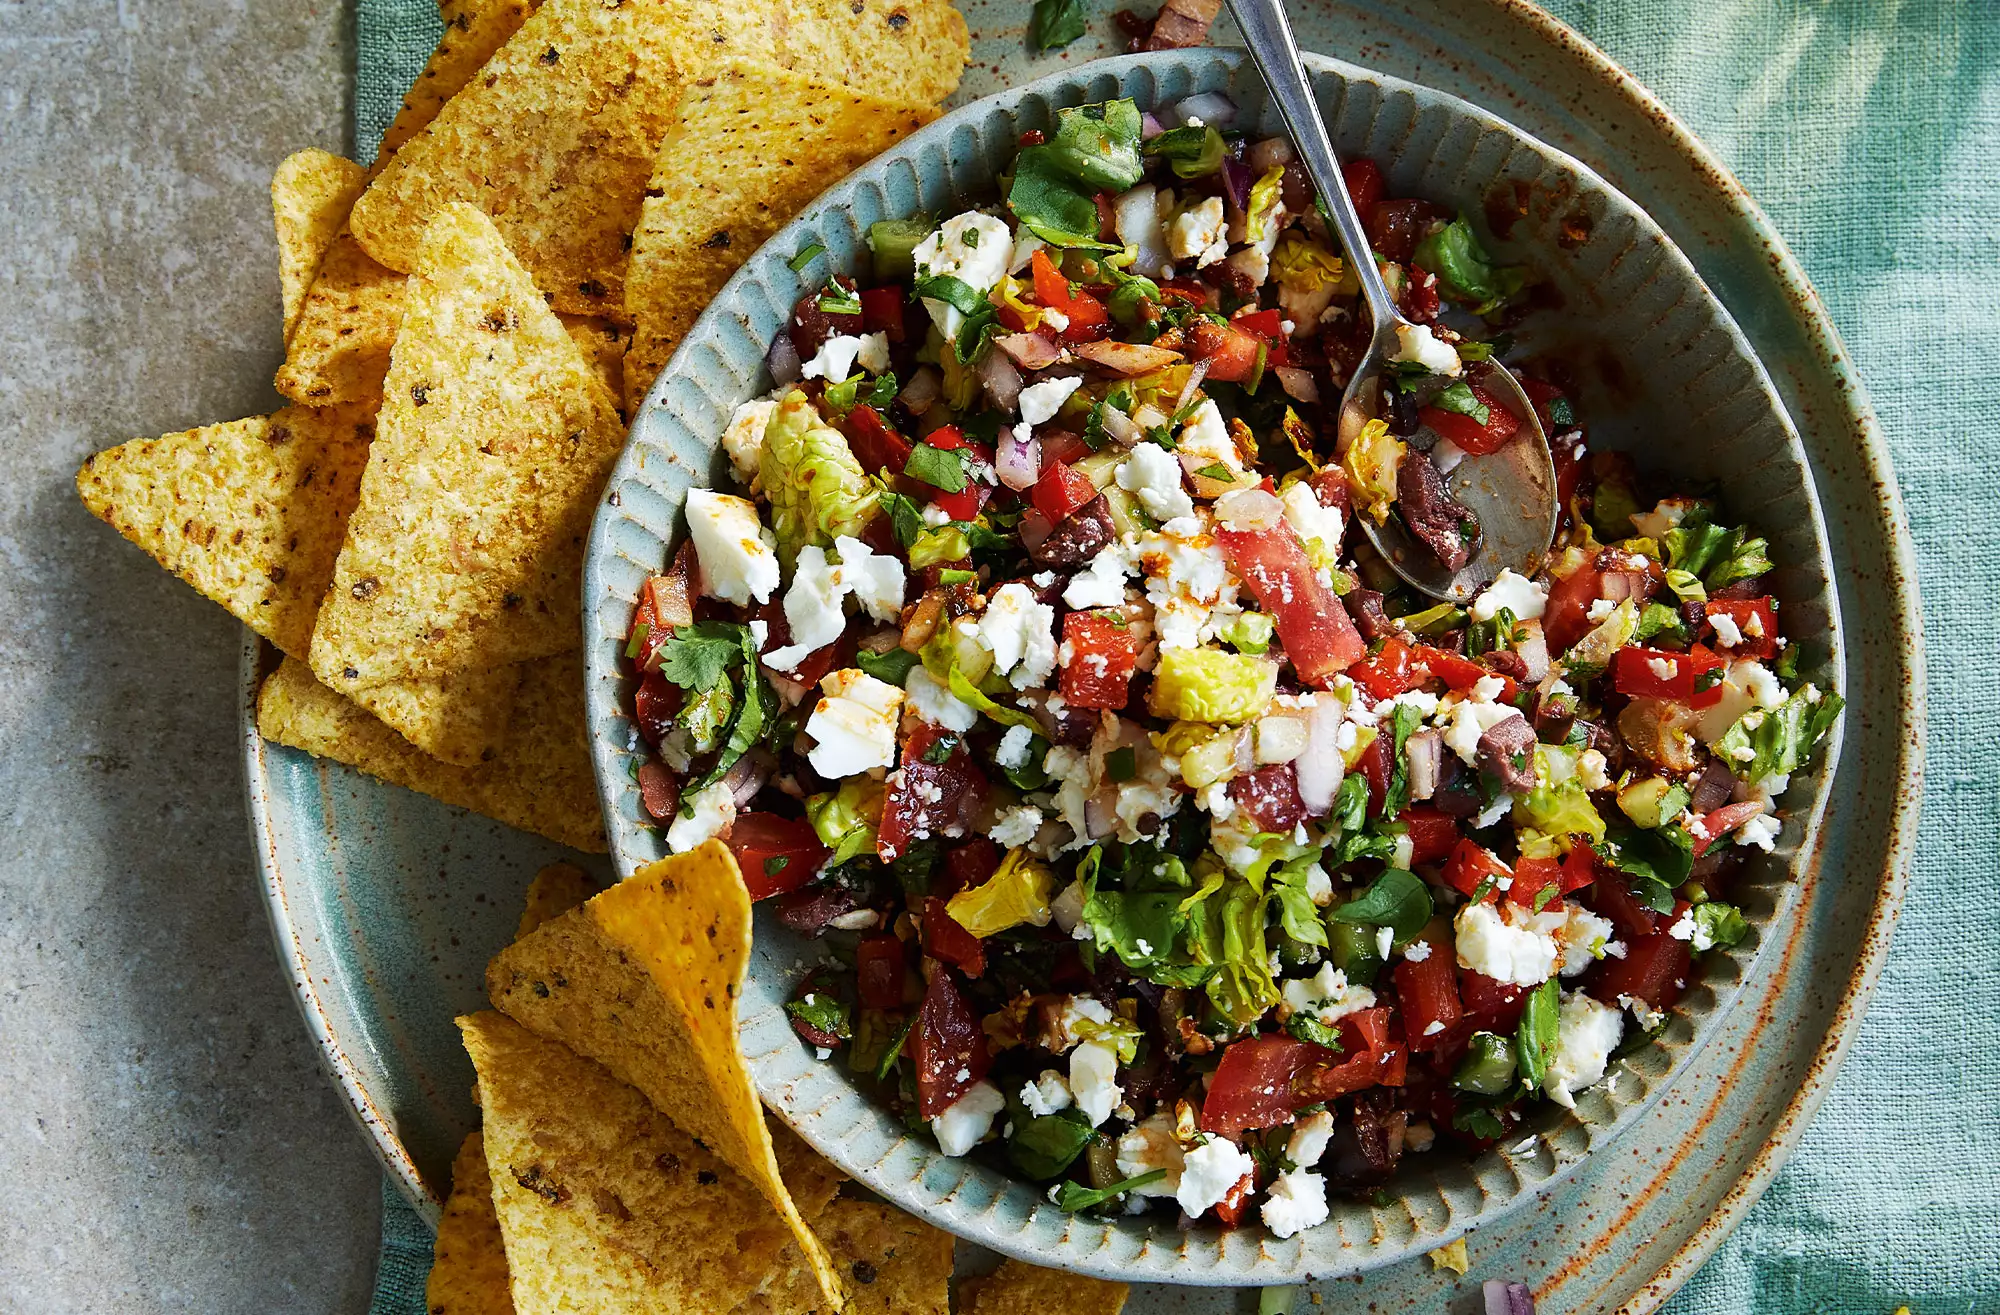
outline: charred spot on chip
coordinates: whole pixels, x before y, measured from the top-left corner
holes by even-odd
[[[697,1172],[697,1182],[702,1185],[713,1185],[719,1181],[718,1175],[714,1171],[704,1169]]]
[[[663,1152],[655,1157],[654,1165],[662,1172],[668,1174],[678,1174],[683,1167],[679,1157],[670,1152]]]
[[[539,62],[546,66],[552,66],[560,62],[560,52],[553,46],[547,48],[539,57]]]
[[[537,997],[545,999],[550,998],[551,993],[547,984],[541,981],[535,981],[532,985],[532,989]]]
[[[369,576],[356,581],[350,588],[351,595],[358,601],[366,601],[374,597],[380,588],[379,577]]]
[[[706,248],[713,249],[727,249],[731,242],[730,234],[725,230],[717,230],[701,244]]]
[[[517,593],[509,592],[503,596],[502,604],[504,609],[513,610],[519,607],[522,601],[522,596]]]
[[[532,1165],[525,1169],[513,1169],[513,1175],[520,1187],[541,1197],[553,1205],[565,1205],[572,1195],[566,1187],[554,1181],[540,1165]]]
[[[268,427],[264,436],[267,444],[274,447],[281,446],[290,441],[293,433],[288,425],[275,424]]]
[[[509,333],[519,327],[519,317],[512,307],[498,307],[488,312],[482,323],[483,327],[493,333]]]
[[[872,1284],[876,1280],[878,1273],[875,1265],[864,1259],[853,1261],[851,1269],[854,1279],[860,1284]]]
[[[413,404],[420,407],[428,404],[429,385],[417,384],[411,387],[411,396]]]
[[[608,295],[608,289],[599,281],[592,279],[578,283],[578,290],[580,295],[594,299],[601,299]]]
[[[899,31],[911,21],[906,11],[899,9],[892,12],[887,19],[889,27],[893,30]]]
[[[355,680],[359,678],[359,673],[357,669],[351,666],[345,666],[342,673],[344,679],[349,680]]]
[[[287,569],[281,565],[275,565],[268,568],[266,573],[272,584],[281,584],[287,576]]]

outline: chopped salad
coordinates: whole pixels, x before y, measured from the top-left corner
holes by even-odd
[[[1051,134],[1027,133],[996,203],[871,226],[869,267],[828,277],[801,299],[769,359],[776,388],[738,409],[722,438],[736,487],[689,492],[686,542],[643,592],[630,640],[641,795],[672,851],[723,838],[755,896],[825,950],[788,1005],[796,1033],[951,1155],[980,1155],[1041,1186],[1065,1210],[1167,1212],[1290,1236],[1329,1217],[1328,1193],[1377,1193],[1406,1153],[1475,1153],[1504,1140],[1543,1101],[1568,1106],[1660,1027],[1707,954],[1748,934],[1728,892],[1747,855],[1778,844],[1782,794],[1839,714],[1840,697],[1801,679],[1771,588],[1768,545],[1709,492],[1643,478],[1624,454],[1593,450],[1560,361],[1499,365],[1533,278],[1490,257],[1466,219],[1388,192],[1370,161],[1346,166],[1384,274],[1421,334],[1408,351],[1432,429],[1463,447],[1508,441],[1467,371],[1515,367],[1554,444],[1563,512],[1545,572],[1502,575],[1464,609],[1411,595],[1354,530],[1355,517],[1390,514],[1407,449],[1384,420],[1342,436],[1333,411],[1370,334],[1355,282],[1287,142],[1233,133],[1226,116],[1113,101],[1062,111]]]

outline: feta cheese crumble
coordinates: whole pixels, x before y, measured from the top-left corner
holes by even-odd
[[[1005,1097],[991,1084],[982,1080],[975,1083],[955,1102],[931,1121],[931,1128],[942,1152],[948,1156],[962,1156],[986,1136],[991,1129],[995,1116],[1005,1108]]]
[[[805,725],[806,734],[816,742],[806,757],[815,771],[832,780],[890,766],[896,753],[896,732],[906,692],[852,667],[830,673],[821,682],[822,695]]]
[[[768,602],[780,584],[780,565],[775,551],[776,537],[762,525],[756,505],[749,500],[704,489],[690,489],[686,503],[687,518],[700,569],[702,593],[741,606]]]

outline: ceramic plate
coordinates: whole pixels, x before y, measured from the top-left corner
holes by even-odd
[[[1821,495],[1843,609],[1870,622],[1843,635],[1847,693],[1871,715],[1852,720],[1815,858],[1801,875],[1796,902],[1770,925],[1758,969],[1718,1034],[1622,1141],[1530,1206],[1471,1236],[1472,1276],[1455,1282],[1415,1260],[1327,1287],[1330,1295],[1354,1285],[1371,1301],[1411,1309],[1457,1308],[1480,1277],[1519,1275],[1556,1310],[1649,1309],[1701,1262],[1767,1183],[1823,1094],[1880,968],[1914,833],[1922,725],[1922,659],[1908,549],[1880,435],[1837,339],[1796,266],[1739,186],[1645,91],[1575,35],[1526,4],[1488,0],[1454,6],[1447,31],[1428,0],[1295,6],[1302,43],[1460,94],[1582,160],[1640,204],[1680,246],[1743,327],[1795,419]],[[479,1003],[482,962],[510,935],[520,890],[555,847],[258,741],[248,715],[260,659],[253,645],[245,651],[245,744],[253,819],[280,947],[330,1069],[395,1177],[427,1209],[471,1112],[467,1067],[449,1017]],[[976,56],[961,101],[1108,50],[1110,41],[1087,38],[1071,55],[1028,60],[1020,47],[1025,5],[970,2]],[[1190,1289],[1141,1289],[1131,1310],[1232,1309],[1227,1299]]]

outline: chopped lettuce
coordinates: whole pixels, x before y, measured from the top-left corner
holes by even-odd
[[[1610,615],[1575,643],[1563,657],[1564,664],[1574,672],[1584,675],[1600,673],[1608,667],[1615,652],[1633,642],[1639,627],[1639,613],[1634,601],[1627,599],[1620,602]]]
[[[1541,744],[1535,747],[1536,786],[1514,802],[1512,816],[1517,826],[1531,828],[1548,836],[1584,835],[1595,841],[1604,839],[1605,824],[1576,773],[1577,751],[1564,747]]]
[[[1023,849],[1010,850],[993,876],[980,886],[955,894],[946,905],[946,913],[973,935],[982,939],[1021,925],[1047,926],[1052,914],[1050,905],[1055,892],[1055,877],[1048,865],[1029,857]]]
[[[820,842],[834,851],[828,865],[837,866],[858,857],[875,854],[877,831],[885,797],[884,784],[864,777],[854,777],[844,781],[838,791],[814,795],[806,801],[806,814]]]
[[[1422,239],[1412,256],[1415,264],[1435,274],[1446,297],[1471,307],[1479,314],[1488,314],[1520,291],[1526,282],[1527,270],[1520,266],[1495,266],[1467,221],[1463,215]]]
[[[1744,714],[1715,745],[1718,756],[1742,779],[1752,781],[1793,772],[1806,762],[1816,744],[1830,730],[1845,702],[1837,695],[1821,692],[1809,683],[1792,694],[1781,707],[1771,710],[1756,709]]]
[[[1342,259],[1330,249],[1296,232],[1286,232],[1279,240],[1273,252],[1270,263],[1272,277],[1285,289],[1297,294],[1313,293],[1329,283],[1338,283],[1343,279],[1344,267]]]
[[[1375,419],[1367,422],[1350,445],[1343,460],[1355,509],[1371,517],[1378,524],[1384,524],[1396,499],[1400,466],[1407,453],[1407,445],[1390,434],[1386,420]]]
[[[1283,166],[1275,166],[1252,184],[1245,213],[1245,237],[1249,242],[1260,242],[1269,236],[1268,225],[1282,201]]]
[[[1189,125],[1165,131],[1147,140],[1144,149],[1146,155],[1166,160],[1177,177],[1194,178],[1213,174],[1220,166],[1226,152],[1226,146],[1219,132],[1214,127]]]
[[[1155,671],[1151,703],[1156,714],[1180,720],[1210,723],[1238,723],[1256,718],[1270,702],[1276,688],[1277,664],[1262,658],[1210,649],[1175,649],[1162,651]]]
[[[778,553],[788,572],[801,548],[813,543],[830,548],[836,536],[860,536],[878,511],[878,494],[841,434],[822,421],[816,408],[802,391],[788,392],[767,426],[760,456],[760,476],[769,501],[771,525],[778,542]]]

